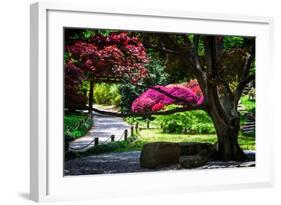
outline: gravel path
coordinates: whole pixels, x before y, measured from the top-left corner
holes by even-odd
[[[181,169],[180,165],[175,165],[159,169],[152,169],[154,170],[149,169],[141,168],[139,163],[140,151],[131,151],[133,152],[110,153],[109,154],[95,155],[78,159],[70,160],[65,162],[65,166],[64,175],[79,175],[102,174],[119,173],[140,172],[166,170],[177,170]],[[254,156],[255,158],[255,152],[251,151],[246,151],[246,154],[254,161],[240,162],[232,162],[212,161],[208,162],[208,164],[203,166],[195,169],[211,169],[224,168],[247,167],[254,167],[255,165]]]
[[[122,137],[121,137],[124,132],[124,130],[128,129],[128,135],[130,135],[130,125],[129,125],[125,122],[124,122],[123,118],[119,117],[112,116],[100,114],[95,112],[93,112],[93,126],[85,136],[77,139],[70,143],[70,147],[74,148],[75,149],[79,149],[90,143],[95,137],[99,137],[99,142],[102,143],[106,141],[111,135],[115,135],[115,140],[123,140],[124,136]],[[85,151],[95,145],[93,144],[91,145],[85,149],[79,151]]]

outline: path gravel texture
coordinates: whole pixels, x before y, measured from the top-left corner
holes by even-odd
[[[137,172],[158,171],[163,171],[168,170],[173,171],[182,169],[180,165],[178,164],[163,168],[155,169],[149,169],[141,168],[139,160],[140,156],[140,151],[133,151],[131,152],[111,153],[107,154],[95,155],[78,159],[70,160],[65,162],[65,166],[64,173],[66,176],[75,175],[83,175],[100,174],[123,173]],[[212,169],[225,168],[248,167],[255,167],[255,151],[246,151],[246,154],[250,157],[251,161],[241,162],[232,161],[228,162],[218,161],[210,161],[205,165],[199,168],[195,168],[196,170],[201,169]],[[188,170],[194,170],[193,168]]]

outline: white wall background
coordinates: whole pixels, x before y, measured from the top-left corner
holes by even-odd
[[[36,1],[24,0],[9,0],[1,2],[0,11],[1,18],[0,37],[0,204],[31,204],[32,202],[28,200],[29,186],[29,4]],[[111,0],[101,1],[93,0],[90,2],[105,6],[114,6],[132,8],[142,8],[172,10],[179,10],[252,15],[271,16],[275,19],[274,37],[275,72],[272,76],[272,79],[264,79],[264,86],[267,86],[267,81],[275,81],[275,97],[272,101],[272,106],[275,106],[275,121],[271,122],[275,135],[275,179],[276,183],[274,188],[214,192],[178,194],[179,195],[154,196],[140,197],[134,198],[76,202],[63,202],[67,204],[143,204],[147,203],[152,204],[225,204],[229,205],[236,204],[280,204],[281,200],[280,194],[281,192],[281,150],[281,141],[279,135],[281,122],[280,101],[281,63],[280,59],[281,51],[281,16],[280,7],[277,0],[245,1],[247,0],[198,0],[194,1],[182,0],[174,0],[165,2],[164,0]],[[82,3],[84,0],[76,0]]]

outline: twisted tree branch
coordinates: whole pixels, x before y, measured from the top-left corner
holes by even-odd
[[[177,108],[175,108],[171,110],[158,111],[138,112],[123,113],[117,112],[113,112],[101,110],[100,110],[96,108],[91,109],[96,112],[101,114],[113,116],[120,117],[148,117],[154,115],[166,115],[175,113],[180,112],[188,111],[193,110],[205,110],[205,106],[201,105],[196,105],[194,106],[185,106]]]

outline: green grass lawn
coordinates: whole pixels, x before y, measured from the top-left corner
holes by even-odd
[[[218,140],[215,134],[174,134],[162,133],[160,129],[141,129],[137,136],[129,137],[127,141],[118,141],[102,145],[96,146],[92,148],[85,152],[79,153],[75,153],[73,158],[89,156],[104,153],[117,152],[140,151],[145,143],[156,142],[162,141],[169,142],[203,142],[214,143]],[[239,139],[239,143],[243,150],[255,150],[255,138],[251,137],[247,137],[240,134]]]
[[[70,134],[69,132],[70,137],[74,139],[85,135],[91,127],[92,125],[92,121],[91,119],[87,119],[88,117],[88,115],[81,113],[65,113],[64,118],[64,132],[66,135],[67,129],[68,128],[70,128]],[[82,126],[78,126],[81,121],[86,121],[80,125]]]
[[[127,146],[131,150],[140,150],[144,144],[151,142],[159,141],[172,142],[202,142],[215,143],[217,140],[217,136],[214,134],[174,134],[164,133],[159,129],[143,129],[139,131],[139,136],[136,141],[135,141]],[[241,133],[239,136],[239,143],[243,150],[255,150],[255,139],[254,137],[250,137],[244,136]]]
[[[214,143],[218,140],[215,134],[172,134],[164,133],[159,129],[141,129],[138,135],[134,141],[130,143],[123,141],[111,143],[103,145],[96,147],[87,153],[84,154],[88,155],[93,154],[98,154],[106,152],[121,152],[134,151],[141,150],[144,144],[152,142],[164,142],[162,141],[169,142],[203,142]],[[255,138],[241,135],[239,137],[239,143],[243,150],[255,150]]]

